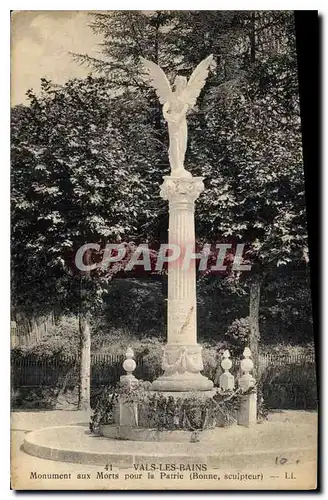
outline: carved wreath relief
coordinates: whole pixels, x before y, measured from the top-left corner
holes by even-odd
[[[184,373],[188,372],[193,373],[199,373],[203,368],[203,364],[201,354],[201,346],[197,345],[191,346],[176,346],[172,345],[167,345],[164,349],[164,353],[162,365],[163,370],[165,371],[165,375],[172,375],[176,373]]]

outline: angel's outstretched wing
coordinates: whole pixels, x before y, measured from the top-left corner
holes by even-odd
[[[185,100],[191,108],[196,105],[196,101],[205,83],[206,77],[207,79],[209,67],[213,59],[213,55],[211,55],[202,61],[201,61],[193,72],[188,82],[187,86],[185,90]]]
[[[140,60],[148,74],[151,84],[155,88],[157,96],[158,96],[161,104],[163,104],[169,100],[172,93],[171,89],[170,84],[163,70],[155,63],[140,56]]]

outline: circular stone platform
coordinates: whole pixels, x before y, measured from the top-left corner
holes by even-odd
[[[45,428],[27,433],[22,447],[26,453],[40,458],[59,461],[92,465],[103,465],[109,463],[116,467],[123,468],[132,468],[133,464],[150,463],[156,464],[171,463],[206,463],[209,468],[217,468],[232,467],[237,468],[274,466],[276,457],[287,457],[288,464],[309,462],[316,459],[316,434],[314,426],[306,424],[294,424],[278,422],[266,422],[249,428],[238,426],[226,428],[218,428],[206,438],[200,442],[195,443],[179,442],[152,442],[115,440],[92,434],[86,426],[65,426]]]
[[[110,424],[106,425],[100,425],[99,434],[104,437],[117,440],[124,440],[148,442],[168,442],[172,443],[181,442],[190,443],[192,431],[178,430],[168,431],[166,430],[162,431],[157,429],[138,427],[122,426],[114,424]],[[197,441],[208,441],[211,436],[217,436],[217,431],[214,427],[213,429],[206,429],[200,433],[193,433],[194,439],[198,436]]]

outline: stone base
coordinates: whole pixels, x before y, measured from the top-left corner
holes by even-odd
[[[99,434],[104,437],[111,439],[117,439],[134,441],[157,442],[186,442],[186,443],[203,441],[216,435],[216,429],[207,429],[194,432],[185,430],[161,430],[149,428],[122,426],[112,424],[100,425],[99,430]]]
[[[178,442],[169,444],[165,442],[140,442],[109,439],[101,436],[97,437],[89,432],[87,426],[60,426],[36,430],[26,433],[22,450],[31,455],[44,459],[80,464],[98,465],[104,468],[104,464],[108,463],[119,468],[133,468],[134,464],[146,463],[165,464],[184,464],[188,463],[207,464],[208,468],[241,468],[255,469],[268,466],[272,468],[277,456],[288,457],[288,463],[294,466],[296,461],[303,464],[310,460],[315,462],[317,453],[317,442],[316,427],[313,423],[292,425],[281,422],[267,422],[247,429],[241,426],[223,429],[218,428],[204,436],[204,440],[195,443],[185,442]]]
[[[206,391],[210,391],[214,385],[212,381],[200,373],[204,368],[201,355],[202,347],[197,344],[182,344],[169,343],[164,346],[163,351],[163,357],[162,368],[165,373],[152,383],[152,390],[173,392]]]
[[[171,375],[165,375],[161,376],[152,383],[151,389],[156,391],[177,392],[202,391],[211,391],[214,385],[212,381],[207,378],[200,373],[194,373],[187,372],[183,373],[175,373]]]
[[[202,427],[198,419],[202,419],[201,410],[202,405],[206,399],[214,397],[217,393],[216,389],[205,391],[177,391],[173,392],[148,390],[145,394],[146,395],[139,404],[129,402],[119,401],[116,407],[115,416],[115,424],[109,424],[105,427],[109,429],[110,435],[99,432],[105,436],[117,439],[124,439],[152,441],[158,439],[153,437],[156,429],[163,426],[169,437],[173,432],[178,431],[184,432],[187,437],[190,433],[189,428],[185,429],[184,413],[180,411],[185,399],[189,400],[193,400],[194,407],[191,415],[187,415],[190,429]],[[171,412],[166,413],[163,406],[156,410],[157,401],[162,401],[162,398],[166,399],[166,402],[172,404],[172,399],[176,401],[176,405],[173,416],[171,406]],[[217,418],[207,416],[206,423],[206,429],[214,428],[217,424]],[[138,436],[147,435],[149,430],[150,436],[144,439]],[[192,421],[196,418],[196,424]]]
[[[169,398],[167,397],[172,397],[176,399],[188,398],[195,397],[200,400],[204,400],[208,398],[214,397],[217,394],[218,388],[212,388],[211,390],[205,391],[187,391],[189,390],[183,391],[160,391],[162,396]],[[150,396],[157,392],[157,391],[152,390],[152,387],[148,392]]]

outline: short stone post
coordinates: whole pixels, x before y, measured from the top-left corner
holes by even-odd
[[[118,405],[115,419],[117,423],[121,426],[138,427],[138,412],[137,403],[129,403],[125,402],[124,396],[119,397]],[[126,352],[126,358],[123,363],[123,367],[127,374],[121,376],[120,380],[122,387],[128,391],[128,392],[137,387],[139,382],[133,374],[136,367],[136,363],[133,358],[134,354],[133,350],[129,347]]]
[[[237,420],[238,425],[248,426],[256,423],[257,419],[257,395],[255,387],[256,382],[250,372],[254,369],[254,364],[251,358],[251,353],[250,348],[246,347],[243,353],[244,358],[241,362],[241,368],[243,375],[239,379],[238,384],[241,391],[241,398],[240,407],[238,411]],[[247,394],[242,394],[252,389],[250,388],[255,388]]]
[[[234,377],[230,372],[230,370],[232,366],[232,362],[230,358],[230,354],[229,350],[225,350],[223,354],[223,358],[221,362],[221,366],[224,371],[225,372],[221,374],[219,381],[220,389],[223,391],[233,390],[234,388],[235,382]]]

